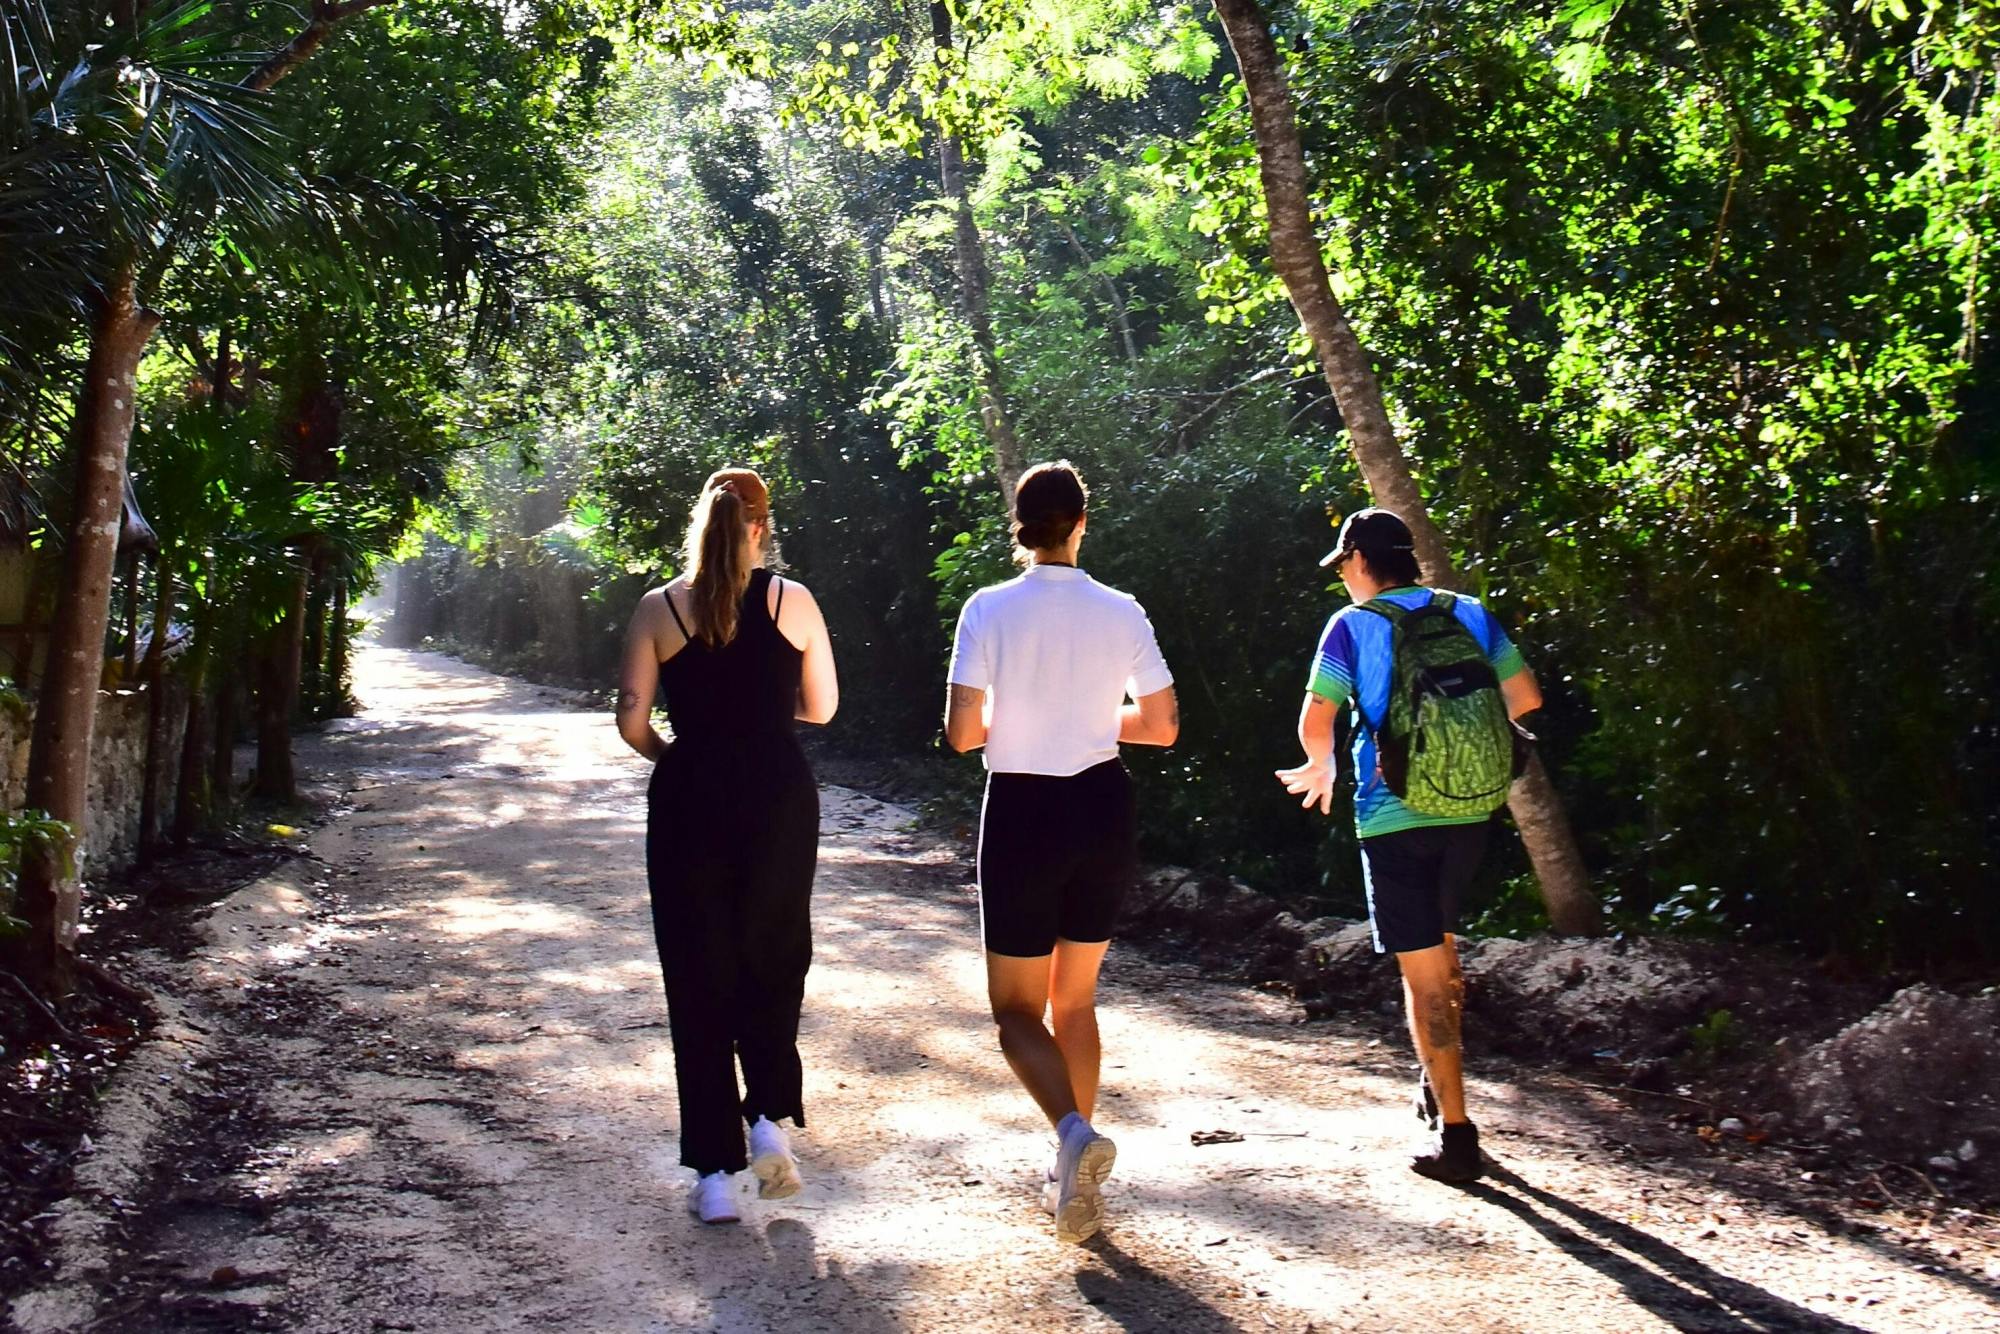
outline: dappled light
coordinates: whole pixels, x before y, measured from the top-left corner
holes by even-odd
[[[0,1325],[11,1332],[700,1330],[1961,1329],[2000,1324],[2000,520],[2000,0],[1316,0],[613,3],[608,0],[6,0],[0,19],[0,1041]]]
[[[1979,1297],[1870,1256],[1858,1243],[1697,1181],[1571,1153],[1610,1125],[1559,1087],[1535,1088],[1474,1067],[1471,1086],[1504,1172],[1463,1192],[1411,1178],[1401,1154],[1410,1137],[1408,1058],[1363,1029],[1299,1023],[1295,1007],[1118,946],[1108,963],[1100,1017],[1107,1056],[1098,1122],[1120,1143],[1104,1234],[1080,1251],[1058,1249],[1034,1200],[1052,1141],[1003,1062],[985,1003],[976,911],[963,850],[923,832],[909,812],[840,788],[823,789],[815,948],[802,1025],[809,1127],[797,1136],[807,1187],[791,1201],[758,1203],[737,1229],[704,1229],[682,1210],[672,1061],[641,863],[644,771],[602,717],[429,655],[370,648],[356,664],[364,720],[313,743],[316,762],[353,776],[343,811],[312,840],[345,906],[329,916],[280,878],[238,896],[216,920],[215,977],[245,1010],[280,1002],[301,1019],[269,1054],[281,1069],[322,1043],[352,1058],[320,1084],[279,1085],[272,1141],[235,1171],[274,1222],[263,1245],[284,1253],[287,1217],[313,1217],[352,1260],[292,1278],[295,1298],[325,1284],[423,1275],[431,1321],[486,1294],[522,1314],[588,1311],[592,1329],[789,1328],[806,1319],[840,1330],[1015,1327],[1294,1328],[1358,1309],[1390,1328],[1421,1318],[1475,1326],[1538,1326],[1559,1309],[1568,1328],[1846,1326],[1823,1315],[1827,1264],[1866,1273],[1871,1297],[1942,1317]],[[1736,1276],[1745,1254],[1703,1223],[1727,1208],[1797,1232],[1795,1251],[1760,1254],[1753,1279]],[[219,1242],[189,1222],[158,1241],[216,1261],[246,1241]],[[590,795],[591,813],[575,818],[567,794]]]

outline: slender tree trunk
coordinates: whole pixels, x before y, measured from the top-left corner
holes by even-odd
[[[141,801],[139,851],[142,859],[150,858],[155,849],[159,836],[162,775],[164,766],[166,703],[165,641],[169,632],[174,594],[174,581],[170,567],[164,559],[158,559],[157,590],[151,636],[145,661],[145,680],[148,699],[148,722]]]
[[[982,423],[995,457],[995,467],[1006,504],[1011,508],[1014,485],[1026,466],[1009,408],[990,315],[990,271],[970,200],[961,146],[955,137],[940,127],[938,135],[939,179],[944,196],[952,204],[955,226],[955,257],[961,310],[974,342],[974,375],[978,390]],[[930,6],[934,47],[941,54],[952,47],[952,21],[949,6],[939,0]]]
[[[1257,0],[1212,0],[1237,60],[1251,112],[1270,227],[1269,246],[1273,263],[1310,338],[1342,418],[1357,465],[1376,503],[1401,514],[1414,534],[1417,557],[1428,583],[1454,589],[1460,585],[1442,534],[1431,519],[1392,426],[1370,361],[1332,290],[1311,216],[1308,185],[1292,94],[1264,12]],[[1538,759],[1510,793],[1509,805],[1533,863],[1553,927],[1566,934],[1589,934],[1601,929],[1601,914],[1559,798]]]
[[[205,626],[197,626],[196,642],[190,652],[187,670],[188,711],[183,736],[178,773],[177,794],[172,833],[173,843],[183,846],[208,823],[211,810],[208,761],[209,723],[208,696],[208,666],[210,630]]]
[[[1115,324],[1128,364],[1139,361],[1139,351],[1129,317],[1128,308],[1113,277],[1108,273],[1098,274],[1098,279],[1106,295],[1114,316]],[[1073,226],[1065,219],[1057,218],[1058,222],[1085,272],[1089,272],[1093,262]]]
[[[242,709],[245,684],[241,673],[227,672],[214,685],[214,709],[208,792],[210,818],[233,807],[235,801],[234,770],[235,745]]]
[[[890,330],[889,315],[885,299],[882,259],[882,242],[871,238],[867,244],[868,268],[868,281],[871,311],[877,325],[886,336]]]
[[[137,549],[127,553],[124,585],[124,617],[123,634],[124,648],[121,681],[126,687],[136,683],[138,676],[138,657],[137,632],[140,597],[140,571],[141,559]]]
[[[94,319],[75,429],[76,471],[46,668],[38,701],[25,803],[71,825],[73,832],[66,848],[25,858],[18,890],[19,913],[31,926],[16,942],[20,971],[45,995],[67,995],[72,982],[80,903],[78,849],[85,813],[91,748],[122,509],[125,458],[133,423],[136,368],[160,317],[137,302],[134,264],[128,259],[114,271]]]
[[[309,571],[301,661],[301,677],[297,712],[306,719],[316,719],[326,716],[328,695],[325,683],[325,663],[328,592],[326,585],[327,558],[323,548],[316,544]]]
[[[257,697],[257,762],[255,794],[264,799],[287,803],[297,800],[296,777],[291,747],[292,715],[298,692],[309,564],[302,558],[291,582],[287,604],[280,621],[267,632],[261,657]]]
[[[318,534],[308,532],[294,537],[294,566],[281,619],[263,638],[257,694],[257,759],[255,793],[261,798],[289,803],[296,800],[296,778],[291,746],[291,726],[301,712],[310,589],[324,561],[324,541]],[[329,376],[323,356],[313,348],[294,369],[296,394],[287,423],[293,447],[293,478],[298,482],[314,486],[331,481],[337,473],[337,452],[342,411],[342,395]]]
[[[326,713],[330,716],[345,716],[348,711],[348,695],[347,684],[350,638],[348,619],[348,591],[345,579],[338,579],[334,584],[328,652],[325,672],[327,695]]]

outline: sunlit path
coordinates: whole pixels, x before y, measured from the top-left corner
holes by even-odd
[[[704,1229],[684,1212],[669,1051],[641,872],[642,771],[602,716],[574,711],[555,695],[433,656],[371,648],[357,665],[364,715],[307,744],[303,761],[349,790],[349,808],[313,841],[329,869],[323,884],[249,890],[218,914],[209,966],[240,1005],[238,1051],[267,1142],[250,1160],[221,1165],[262,1216],[195,1209],[163,1218],[147,1246],[193,1272],[224,1263],[271,1275],[255,1296],[274,1328],[308,1330],[1540,1329],[1972,1328],[1992,1322],[1987,1296],[1691,1182],[1601,1161],[1553,1097],[1476,1083],[1495,1152],[1515,1174],[1463,1193],[1406,1172],[1402,1066],[1393,1052],[1333,1025],[1297,1026],[1287,1003],[1114,953],[1103,1023],[1108,1062],[1103,1125],[1122,1145],[1104,1237],[1084,1249],[1059,1247],[1034,1199],[1049,1140],[999,1058],[982,1005],[975,919],[965,864],[895,807],[828,788],[805,1035],[810,1129],[797,1138],[810,1185],[796,1200],[749,1207],[741,1227]],[[1196,1146],[1192,1131],[1233,1130],[1242,1142]]]

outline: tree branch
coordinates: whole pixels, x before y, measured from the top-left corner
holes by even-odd
[[[52,1032],[66,1042],[75,1042],[75,1034],[68,1029],[50,1006],[24,981],[13,973],[0,971],[0,977],[12,986],[42,1018]]]
[[[339,3],[317,0],[313,9],[313,19],[286,46],[273,53],[242,83],[243,87],[256,91],[265,91],[290,74],[319,48],[336,27],[349,19],[394,0],[343,0]]]

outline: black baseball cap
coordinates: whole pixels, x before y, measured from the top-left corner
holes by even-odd
[[[1410,529],[1398,515],[1385,509],[1370,507],[1348,515],[1339,530],[1336,547],[1318,563],[1323,567],[1330,565],[1351,552],[1358,550],[1365,554],[1393,551],[1414,551],[1414,541]]]

